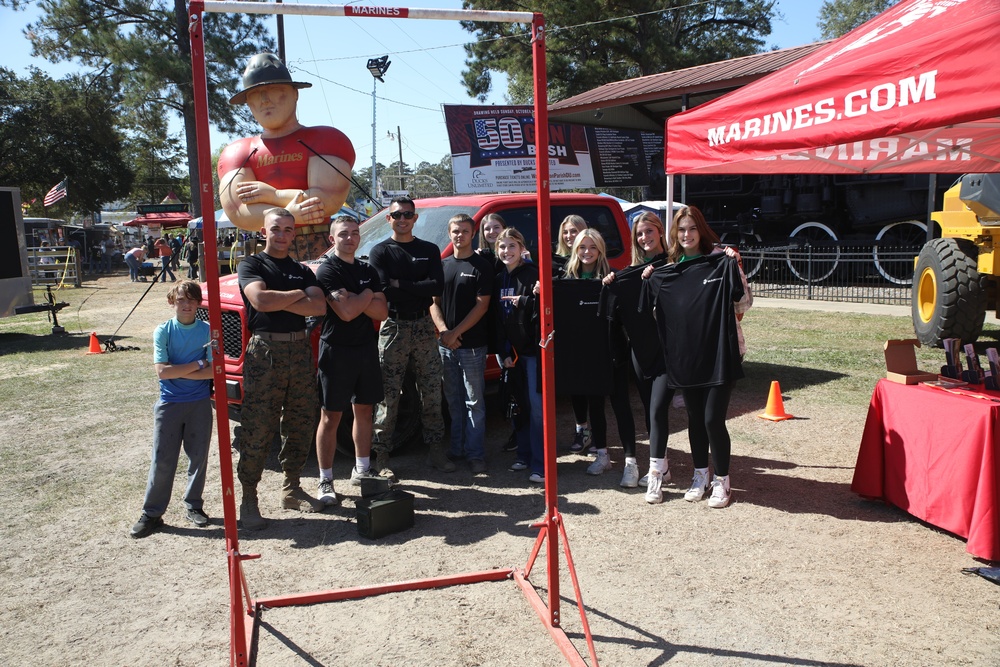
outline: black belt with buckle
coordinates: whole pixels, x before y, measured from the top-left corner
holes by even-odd
[[[304,330],[292,332],[279,332],[257,331],[253,332],[253,335],[262,339],[274,342],[294,342],[304,340],[308,338],[308,332]]]
[[[428,311],[420,312],[412,312],[412,313],[389,310],[388,313],[389,317],[393,319],[407,321],[418,320],[428,315]]]

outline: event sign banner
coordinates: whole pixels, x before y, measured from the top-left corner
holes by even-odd
[[[536,190],[534,109],[528,105],[488,106],[443,105],[449,135],[455,188],[457,193],[483,193]],[[550,122],[548,154],[551,190],[614,186],[649,185],[651,163],[654,170],[661,169],[663,136],[653,133]]]

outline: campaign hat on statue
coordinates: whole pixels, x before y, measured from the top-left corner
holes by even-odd
[[[246,104],[246,93],[253,88],[271,84],[286,84],[298,89],[311,87],[312,83],[294,82],[286,66],[276,55],[269,53],[261,53],[253,56],[249,61],[242,77],[243,90],[231,97],[229,103],[233,105]]]

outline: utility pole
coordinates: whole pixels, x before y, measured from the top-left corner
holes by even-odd
[[[401,127],[397,126],[397,136],[399,156],[399,161],[398,166],[400,181],[400,190],[406,190],[405,183],[403,176],[403,161],[401,145],[401,135],[400,128]]]
[[[279,12],[276,16],[277,20],[278,53],[279,58],[287,67],[287,62],[285,52],[284,27],[283,22],[283,14]],[[275,0],[277,4],[281,4],[283,0]]]

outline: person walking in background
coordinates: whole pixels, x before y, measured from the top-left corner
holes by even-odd
[[[257,487],[261,479],[271,444],[280,433],[282,443],[279,455],[283,473],[281,508],[308,512],[321,511],[326,505],[305,492],[299,483],[314,438],[318,402],[315,366],[305,317],[325,315],[326,301],[312,271],[289,256],[289,248],[295,236],[294,217],[286,209],[272,208],[264,215],[266,242],[263,252],[243,259],[238,268],[239,286],[246,310],[249,336],[244,359],[244,395],[242,407],[242,430],[237,472],[242,488],[240,519],[246,530],[260,530],[268,526],[259,509]]]
[[[184,258],[188,265],[188,278],[194,280],[199,280],[199,269],[198,265],[199,257],[199,240],[197,236],[192,234],[185,245],[184,250]]]
[[[451,419],[451,427],[449,457],[453,460],[466,459],[473,474],[481,474],[487,471],[485,455],[486,416],[485,393],[485,373],[488,331],[486,317],[493,288],[494,274],[492,262],[472,250],[475,220],[465,214],[459,214],[449,219],[448,228],[454,255],[443,260],[444,285],[441,297],[434,297],[430,312],[439,335],[438,345],[443,367],[443,388]]]
[[[540,335],[538,300],[534,292],[539,275],[537,265],[524,261],[525,240],[520,232],[513,228],[505,228],[497,238],[497,253],[505,268],[496,276],[494,291],[497,303],[497,340],[495,344],[502,367],[515,370],[520,391],[519,405],[523,418],[517,432],[516,461],[509,467],[512,472],[530,470],[529,481],[533,483],[544,483],[542,405],[538,343]],[[527,410],[527,419],[523,413]]]
[[[170,240],[171,254],[171,266],[174,271],[179,271],[180,256],[183,246],[182,238],[180,233],[176,233]]]
[[[350,483],[359,487],[362,478],[370,474],[373,407],[384,398],[376,332],[373,322],[384,320],[388,314],[386,301],[377,272],[366,263],[354,257],[360,241],[359,223],[351,216],[337,216],[331,224],[330,233],[333,251],[317,269],[317,279],[327,301],[327,313],[324,319],[317,367],[322,411],[316,437],[316,450],[320,472],[319,499],[329,506],[338,502],[333,486],[332,468],[335,455],[337,432],[343,413],[349,405],[353,406],[355,463],[350,476]]]
[[[731,501],[730,465],[731,441],[726,425],[727,413],[733,382],[743,377],[742,360],[745,348],[737,317],[752,306],[752,296],[735,250],[716,248],[719,240],[698,208],[682,207],[675,215],[669,234],[668,264],[652,271],[643,285],[643,310],[654,312],[664,355],[668,386],[682,389],[688,414],[688,431],[694,468],[693,480],[684,497],[689,502],[700,501],[711,489],[708,505],[713,508],[725,508]],[[709,482],[709,451],[716,472]]]
[[[429,448],[428,464],[443,472],[455,472],[456,466],[447,457],[444,450],[444,423],[441,408],[441,384],[442,368],[434,325],[429,313],[433,298],[441,296],[444,278],[439,248],[433,243],[419,239],[413,235],[413,228],[418,218],[413,200],[408,197],[396,197],[391,203],[386,217],[392,229],[391,237],[375,245],[369,255],[370,264],[379,274],[388,303],[388,316],[379,331],[379,350],[385,397],[376,409],[372,447],[376,453],[376,467],[380,475],[396,481],[396,476],[388,466],[393,431],[396,427],[403,380],[408,366],[413,369],[422,406],[421,415],[424,439]]]
[[[172,255],[172,251],[168,241],[161,236],[154,244],[159,257],[161,261],[161,271],[160,278],[161,282],[166,282],[166,276],[169,275],[171,282],[176,282],[176,278],[171,269],[170,263]],[[157,280],[154,277],[154,282]]]
[[[196,526],[204,527],[210,522],[203,508],[203,497],[213,425],[210,381],[213,377],[209,324],[196,319],[196,311],[202,300],[200,286],[192,281],[183,281],[168,291],[167,300],[176,315],[157,327],[153,335],[153,361],[159,381],[160,395],[153,409],[154,421],[152,456],[142,514],[130,531],[131,538],[144,538],[164,526],[163,515],[168,507],[181,448],[185,451],[189,461],[184,499],[187,519]]]

